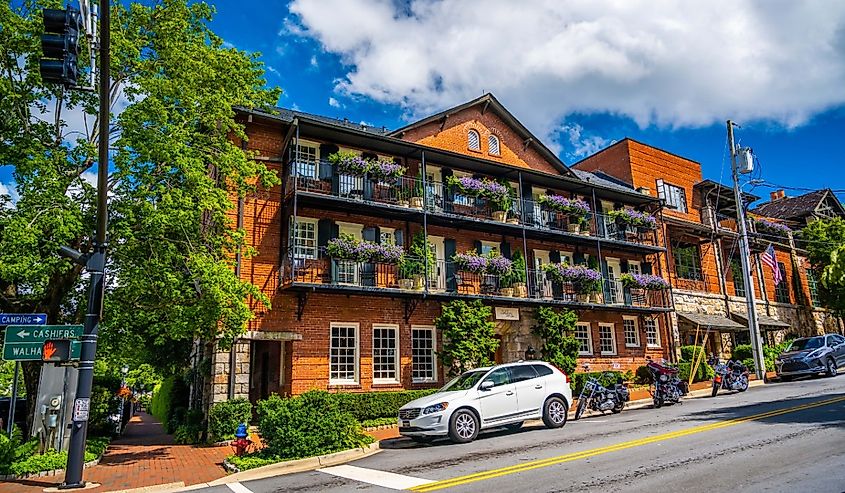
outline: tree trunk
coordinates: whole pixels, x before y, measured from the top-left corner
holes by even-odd
[[[37,402],[38,389],[40,380],[40,373],[43,363],[39,361],[24,361],[21,365],[24,384],[26,391],[27,408],[26,423],[31,436],[33,428]]]

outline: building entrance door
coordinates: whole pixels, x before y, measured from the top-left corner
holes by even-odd
[[[281,392],[282,352],[282,344],[278,341],[269,341],[255,340],[251,342],[250,355],[250,385],[249,394],[251,403],[268,398],[272,394],[277,394]]]

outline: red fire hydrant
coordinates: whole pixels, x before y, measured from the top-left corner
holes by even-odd
[[[251,442],[248,438],[247,426],[242,422],[238,427],[235,433],[236,439],[230,443],[234,451],[236,456],[241,456],[246,453],[248,449],[251,445]]]

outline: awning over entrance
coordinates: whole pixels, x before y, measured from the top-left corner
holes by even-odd
[[[684,312],[676,312],[679,318],[699,327],[703,329],[709,328],[722,331],[733,331],[742,330],[744,327],[735,321],[720,315],[716,315]]]
[[[766,330],[776,330],[787,329],[791,327],[788,323],[781,321],[765,315],[758,314],[757,317],[761,329]],[[747,315],[744,313],[733,313],[732,316],[747,326]]]

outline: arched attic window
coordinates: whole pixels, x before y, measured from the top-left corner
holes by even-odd
[[[480,151],[480,137],[478,132],[474,130],[469,130],[467,134],[468,143],[467,145],[469,150]]]
[[[500,155],[500,143],[499,138],[495,135],[491,134],[488,138],[488,150],[489,154],[494,155]]]

